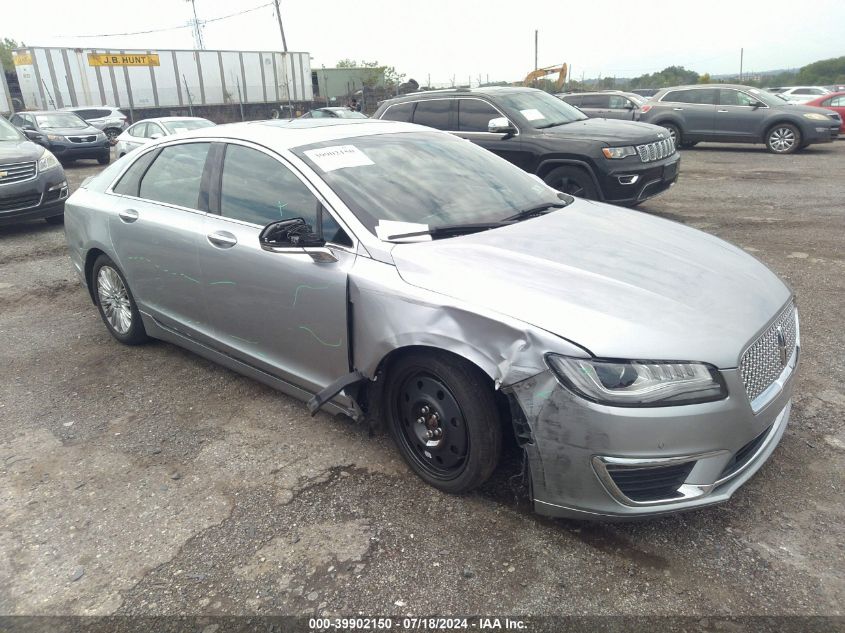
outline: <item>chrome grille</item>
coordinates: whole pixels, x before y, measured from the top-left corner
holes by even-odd
[[[24,181],[34,178],[36,174],[36,161],[29,162],[18,162],[14,163],[0,164],[0,185]]]
[[[794,305],[790,304],[778,317],[768,330],[758,337],[744,353],[740,363],[740,370],[742,378],[749,400],[752,401],[765,391],[780,375],[786,367],[795,350],[797,342],[797,315]],[[784,347],[783,354],[779,338],[782,337]]]
[[[653,143],[636,146],[637,152],[642,162],[650,162],[663,159],[675,152],[674,142],[670,137]]]
[[[67,137],[71,142],[76,143],[85,143],[94,142],[97,138],[95,134],[91,136],[69,136]]]

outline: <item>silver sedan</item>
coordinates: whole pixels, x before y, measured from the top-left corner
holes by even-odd
[[[448,134],[397,122],[300,120],[245,123],[206,129],[154,141],[91,180],[66,202],[66,232],[73,263],[111,335],[123,344],[139,344],[151,337],[177,344],[320,408],[388,428],[411,470],[440,490],[460,494],[482,484],[496,468],[504,442],[515,442],[526,455],[535,510],[548,515],[590,518],[627,518],[691,509],[727,500],[771,455],[787,427],[800,345],[797,314],[791,290],[757,259],[711,235],[649,215],[562,195],[496,155]]]

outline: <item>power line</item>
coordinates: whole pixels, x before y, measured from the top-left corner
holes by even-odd
[[[193,28],[193,24],[185,24],[178,26],[159,28],[133,32],[93,34],[69,35],[65,35],[57,36],[65,39],[72,38],[96,38],[126,36],[145,34],[178,30],[188,28]],[[205,20],[199,21],[204,24],[227,19],[274,5],[272,1],[261,5],[234,13]]]

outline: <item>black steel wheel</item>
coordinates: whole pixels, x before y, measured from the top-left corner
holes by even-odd
[[[417,475],[432,485],[447,492],[456,493],[468,491],[484,482],[495,470],[501,449],[501,427],[490,381],[475,367],[462,359],[450,355],[432,352],[409,354],[402,357],[388,368],[385,409],[392,434],[402,455]]]
[[[564,193],[578,197],[594,200],[599,199],[597,188],[589,174],[582,169],[575,167],[564,166],[551,170],[543,179],[548,185]]]

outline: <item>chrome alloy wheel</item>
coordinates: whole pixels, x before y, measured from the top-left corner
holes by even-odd
[[[109,266],[102,266],[98,272],[97,281],[97,287],[98,299],[108,323],[117,333],[124,335],[129,331],[132,325],[132,310],[127,290],[116,270]]]
[[[772,130],[769,137],[769,143],[774,152],[783,153],[789,152],[794,147],[796,140],[795,135],[792,129],[785,127],[779,127]]]

